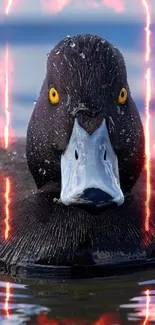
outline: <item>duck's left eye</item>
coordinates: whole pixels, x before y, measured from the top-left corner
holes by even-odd
[[[59,94],[55,88],[51,88],[49,91],[49,98],[52,104],[58,104],[59,102]]]
[[[127,98],[127,90],[124,88],[122,88],[119,95],[118,102],[120,104],[124,104]]]

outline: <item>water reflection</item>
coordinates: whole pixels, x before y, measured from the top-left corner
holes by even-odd
[[[121,324],[119,325],[123,324],[121,323],[119,315],[116,314],[118,313],[109,313],[102,315],[95,321],[91,322],[88,320],[73,319],[69,319],[65,318],[60,320],[49,318],[48,315],[44,314],[42,314],[38,316],[36,325],[44,325],[42,324],[51,325],[112,325]]]
[[[144,319],[143,323],[139,323],[137,324],[147,325],[151,323],[154,324],[155,320],[155,290],[151,290],[153,289],[151,287],[155,284],[155,280],[150,280],[152,281],[148,281],[140,282],[139,285],[149,285],[150,289],[146,289],[145,291],[141,291],[139,296],[133,297],[135,298],[130,299],[130,303],[124,304],[119,307],[126,310],[127,312],[128,321],[136,323],[141,320]],[[132,310],[129,313],[128,310]]]
[[[22,285],[14,283],[0,281],[0,324],[3,325],[14,324],[16,325],[25,324],[30,320],[30,316],[33,315],[45,312],[47,313],[48,309],[48,308],[33,304],[28,302],[31,298],[32,297],[28,294],[24,294],[23,291],[27,290],[26,285]]]
[[[117,277],[87,281],[72,281],[68,282],[64,281],[58,282],[35,279],[35,281],[30,280],[25,284],[11,282],[12,278],[8,278],[9,281],[0,281],[0,325],[14,324],[18,325],[22,324],[31,325],[116,325],[143,325],[154,324],[155,320],[155,289],[154,280],[148,284],[144,281],[138,283],[138,279],[147,279],[150,272],[143,272],[131,276]]]
[[[10,314],[9,316],[9,306],[10,292],[10,284],[8,281],[6,284],[6,293],[5,304],[4,308],[6,312],[7,317],[9,318]]]
[[[144,323],[144,325],[146,324],[149,318],[149,309],[150,299],[150,295],[149,290],[146,290],[146,298],[147,296],[146,301],[146,315]]]

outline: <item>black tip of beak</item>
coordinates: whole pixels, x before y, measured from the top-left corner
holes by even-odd
[[[83,195],[80,197],[84,200],[85,200],[88,205],[96,206],[97,207],[109,205],[113,204],[112,199],[113,201],[113,197],[109,194],[105,192],[98,188],[87,188],[86,190],[85,188]]]

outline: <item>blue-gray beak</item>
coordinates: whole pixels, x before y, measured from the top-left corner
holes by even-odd
[[[96,207],[100,207],[115,203],[120,206],[124,201],[124,196],[120,187],[118,160],[116,155],[113,150],[106,125],[105,118],[99,128],[90,135],[80,126],[77,119],[75,119],[73,130],[67,147],[61,158],[61,192],[60,199],[64,205],[83,204],[92,205]]]

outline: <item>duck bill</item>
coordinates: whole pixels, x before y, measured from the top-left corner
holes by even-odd
[[[73,130],[67,147],[61,158],[61,190],[60,199],[64,205],[81,204],[91,205],[97,207],[102,207],[116,203],[118,206],[124,203],[124,197],[120,185],[118,162],[117,157],[113,150],[106,125],[105,118],[99,128],[97,129],[90,135],[80,126],[77,119],[75,119]]]

